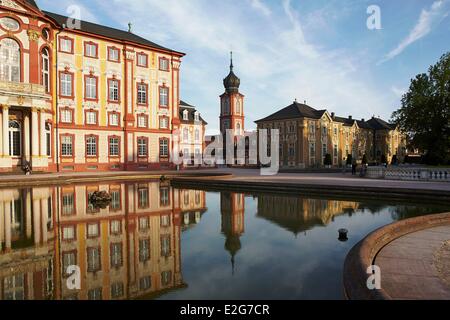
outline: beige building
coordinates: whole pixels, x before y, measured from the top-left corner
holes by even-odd
[[[340,166],[344,165],[349,154],[354,160],[361,162],[365,154],[369,162],[380,162],[384,154],[389,163],[395,154],[400,162],[406,154],[406,138],[396,127],[379,118],[373,117],[369,120],[348,118],[337,117],[334,113],[330,113],[326,110],[317,110],[307,105],[296,102],[263,119],[256,121],[258,129],[278,129],[280,139],[279,150],[281,167],[292,167],[303,168],[324,166],[325,155],[330,154],[332,166]],[[270,153],[270,141],[267,148]]]

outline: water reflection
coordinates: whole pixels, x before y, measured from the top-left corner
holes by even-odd
[[[237,298],[341,298],[340,267],[349,248],[364,235],[383,224],[415,215],[446,211],[441,207],[406,205],[391,205],[374,201],[370,202],[278,196],[267,194],[254,196],[231,192],[209,193],[198,190],[174,189],[166,182],[152,181],[143,183],[112,183],[19,189],[0,189],[0,300],[13,299],[145,299],[162,297],[175,298]],[[337,226],[334,219],[344,219],[344,225],[351,227],[352,237],[348,243],[337,247]],[[72,265],[80,266],[81,290],[71,290],[67,285],[67,268]],[[105,190],[111,197],[109,205],[103,208],[89,202],[90,194]],[[297,242],[284,234],[297,235],[309,230],[316,235]],[[271,290],[264,285],[275,282],[277,278],[277,290]],[[325,282],[326,290],[318,290],[316,283]],[[207,198],[213,208],[207,216]],[[366,212],[381,219],[363,217]],[[227,264],[224,272],[223,256]],[[238,259],[240,268],[235,270]]]
[[[100,185],[82,185],[14,190],[0,190],[0,197],[0,299],[125,299],[157,297],[167,291],[185,287],[181,272],[180,249],[180,232],[199,222],[206,209],[205,192],[201,191],[172,189],[168,184],[156,182],[143,183]],[[111,203],[106,209],[96,208],[87,200],[93,191],[106,190],[112,197]],[[81,273],[81,290],[68,290],[66,268],[71,265],[79,265]]]

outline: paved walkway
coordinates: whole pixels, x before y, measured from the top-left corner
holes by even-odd
[[[445,225],[414,232],[401,237],[393,241],[384,247],[378,254],[375,260],[375,264],[381,268],[381,286],[392,299],[450,299],[450,225]]]
[[[450,192],[450,183],[442,182],[424,182],[406,181],[380,180],[361,178],[357,176],[353,176],[349,173],[344,174],[340,173],[279,173],[274,176],[260,176],[260,169],[236,169],[224,168],[218,169],[184,170],[179,172],[175,171],[140,171],[136,172],[130,171],[98,172],[100,171],[75,173],[71,172],[44,174],[36,174],[28,176],[22,175],[0,175],[0,184],[19,182],[23,183],[29,181],[46,181],[50,180],[55,182],[71,178],[87,178],[118,177],[130,176],[130,178],[140,176],[156,176],[164,174],[187,174],[200,173],[204,174],[209,173],[227,173],[235,175],[231,178],[223,178],[223,180],[257,182],[284,183],[288,183],[308,185],[333,186],[371,187],[378,188],[395,188],[417,190],[436,190]]]

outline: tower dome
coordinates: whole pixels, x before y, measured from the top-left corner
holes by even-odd
[[[232,51],[231,53],[230,72],[227,77],[223,80],[223,83],[227,93],[238,92],[239,90],[240,83],[240,79],[234,74],[233,69],[234,68],[233,64]]]

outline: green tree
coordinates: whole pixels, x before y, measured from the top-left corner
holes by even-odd
[[[423,73],[416,76],[416,78],[411,80],[409,91],[402,98],[402,107],[393,113],[392,118],[393,122],[397,124],[402,131],[406,133],[411,140],[413,145],[425,151],[425,155],[424,159],[425,163],[435,165],[449,163],[450,157],[450,51],[442,56],[440,60],[434,65],[430,67],[427,74]]]

